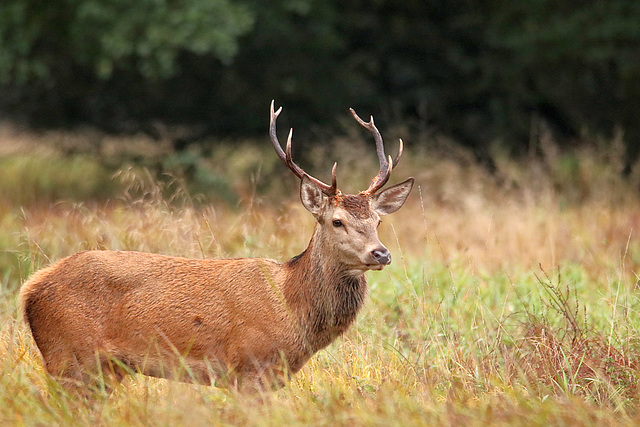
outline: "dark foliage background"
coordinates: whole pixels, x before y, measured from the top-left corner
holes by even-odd
[[[531,135],[543,123],[562,141],[573,142],[623,132],[630,165],[640,148],[640,2],[633,0],[532,0],[524,2],[446,0],[393,0],[328,2],[317,0],[185,0],[59,0],[51,3],[38,0],[3,0],[0,4],[0,109],[6,117],[45,127],[72,127],[89,124],[112,132],[157,132],[157,123],[190,129],[174,143],[180,148],[206,135],[264,136],[267,124],[267,108],[271,99],[284,106],[289,117],[300,131],[335,126],[351,107],[389,123],[403,124],[410,130],[445,136],[472,148],[481,159],[488,144],[498,140],[515,154],[531,150]]]

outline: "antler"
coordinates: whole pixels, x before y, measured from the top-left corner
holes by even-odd
[[[282,106],[276,111],[274,111],[274,102],[272,99],[270,110],[270,135],[271,141],[277,154],[280,158],[295,175],[301,179],[305,176],[320,188],[323,193],[330,197],[335,196],[338,192],[337,188],[336,171],[337,163],[334,163],[332,170],[332,184],[328,185],[306,173],[305,171],[293,162],[291,154],[291,146],[293,129],[291,128],[287,138],[286,151],[283,150],[277,137],[276,128],[276,120],[282,110]]]
[[[373,135],[376,145],[376,149],[380,165],[380,169],[367,190],[360,192],[365,194],[372,195],[374,194],[384,186],[389,179],[392,170],[398,163],[403,151],[403,142],[401,138],[400,141],[398,155],[392,160],[391,156],[385,158],[384,146],[382,137],[379,131],[375,126],[373,116],[370,116],[370,122],[364,122],[352,108],[349,109],[352,115],[359,124],[368,130]]]

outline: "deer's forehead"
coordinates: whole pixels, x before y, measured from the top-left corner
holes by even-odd
[[[358,219],[367,219],[373,217],[376,213],[371,209],[370,198],[363,195],[340,195],[335,197],[335,205],[336,209],[339,209]]]

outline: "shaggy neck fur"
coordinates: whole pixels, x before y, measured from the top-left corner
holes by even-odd
[[[283,293],[289,307],[296,316],[311,352],[315,352],[326,346],[346,330],[353,321],[362,305],[367,293],[367,282],[363,272],[355,275],[350,271],[337,259],[326,253],[330,252],[322,249],[324,245],[319,226],[316,226],[313,236],[306,250],[286,263],[285,267],[288,271],[287,278],[284,284]]]

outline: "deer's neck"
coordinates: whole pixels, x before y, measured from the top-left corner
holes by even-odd
[[[364,273],[355,275],[341,264],[340,260],[328,253],[316,229],[307,249],[301,254],[288,261],[285,265],[287,272],[287,279],[284,284],[283,293],[289,307],[295,314],[313,352],[324,347],[345,331],[354,320],[365,299],[367,292],[367,284]]]

